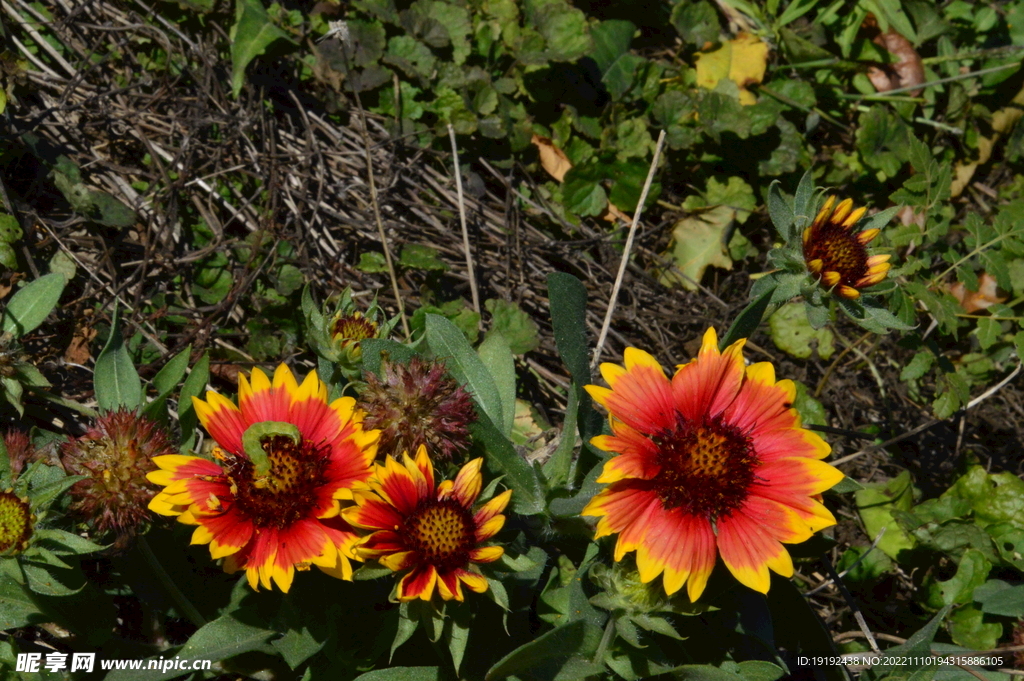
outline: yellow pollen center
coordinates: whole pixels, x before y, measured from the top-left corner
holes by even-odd
[[[353,341],[357,341],[375,337],[377,332],[377,325],[364,317],[361,314],[357,313],[352,316],[339,318],[335,321],[333,326],[332,335],[335,339]]]
[[[727,514],[742,505],[755,478],[754,470],[759,461],[749,437],[734,426],[722,422],[721,417],[705,422],[691,422],[680,418],[675,428],[653,439],[659,450],[657,459],[661,470],[650,482],[666,508],[682,508],[692,515],[714,518]]]
[[[469,552],[474,543],[474,527],[472,518],[464,508],[453,500],[446,499],[438,501],[429,500],[415,513],[407,519],[401,531],[407,545],[420,553],[425,561],[442,570],[465,566],[469,559]]]
[[[318,490],[328,482],[325,475],[329,462],[330,448],[314,446],[307,442],[294,443],[288,436],[272,436],[260,442],[271,466],[265,475],[258,475],[249,458],[226,455],[225,464],[238,509],[258,526],[272,526],[283,528],[309,515],[318,503]]]
[[[0,492],[0,554],[12,548],[16,551],[23,550],[31,533],[32,518],[29,505],[11,492]]]

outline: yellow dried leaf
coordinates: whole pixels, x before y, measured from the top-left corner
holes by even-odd
[[[551,139],[534,134],[531,141],[538,149],[541,165],[551,176],[559,182],[562,182],[567,171],[572,168],[572,164],[562,150],[555,146]]]
[[[756,97],[745,86],[761,83],[765,74],[769,49],[768,45],[755,36],[747,33],[740,33],[733,39],[724,43],[717,51],[696,54],[696,79],[699,86],[713,90],[724,77],[734,81],[740,89],[739,102],[744,105],[756,104]]]

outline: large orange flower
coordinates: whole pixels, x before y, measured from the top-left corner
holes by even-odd
[[[611,387],[587,386],[588,393],[609,411],[612,434],[595,437],[591,442],[600,449],[618,454],[605,463],[599,482],[612,484],[593,498],[581,514],[599,517],[596,538],[616,533],[615,561],[634,549],[641,580],[648,583],[662,573],[665,591],[670,595],[686,584],[689,597],[695,601],[702,593],[719,554],[738,581],[764,594],[769,589],[769,569],[788,577],[794,573],[791,558],[782,543],[802,543],[816,531],[836,523],[818,496],[842,479],[843,473],[821,461],[831,448],[816,434],[801,427],[800,417],[791,407],[796,389],[790,380],[776,381],[772,364],[765,362],[744,366],[741,339],[720,354],[715,329],[707,330],[697,359],[680,366],[670,382],[653,356],[632,347],[625,350],[625,367],[603,363],[601,373]]]
[[[472,508],[482,488],[481,458],[474,459],[462,467],[454,481],[444,480],[435,488],[434,470],[425,448],[421,445],[414,460],[404,453],[402,464],[389,456],[384,465],[377,465],[369,484],[372,491],[355,493],[356,506],[345,509],[342,514],[353,526],[375,531],[356,546],[356,553],[363,559],[375,559],[395,572],[409,570],[398,583],[397,597],[400,601],[431,600],[436,586],[443,600],[464,600],[462,584],[479,593],[487,591],[488,583],[484,576],[470,568],[472,563],[490,563],[501,557],[504,551],[501,546],[480,546],[502,528],[505,518],[501,513],[510,499],[511,490],[498,494],[473,513]]]
[[[808,269],[812,274],[820,276],[823,286],[835,289],[840,296],[850,299],[859,298],[861,289],[882,282],[891,267],[888,254],[869,255],[867,246],[880,232],[878,227],[858,232],[853,231],[867,209],[863,207],[853,210],[853,201],[847,198],[836,205],[836,197],[830,195],[810,226],[805,229],[802,236],[804,257]]]
[[[351,548],[360,537],[339,515],[339,500],[352,500],[352,486],[368,479],[376,449],[377,431],[364,431],[353,398],[343,396],[328,405],[327,388],[312,371],[300,386],[287,366],[279,365],[272,381],[258,368],[253,370],[250,382],[239,376],[239,405],[210,390],[205,401],[192,398],[200,421],[219,446],[212,451],[217,463],[193,456],[172,455],[153,457],[160,470],[148,474],[148,480],[165,487],[148,506],[157,513],[178,517],[179,522],[198,526],[192,536],[192,544],[209,544],[212,558],[226,558],[224,568],[230,573],[244,568],[251,587],[271,588],[272,579],[282,591],[288,592],[296,569],[308,569],[311,564],[338,578],[351,579]],[[253,457],[253,440],[266,456]]]

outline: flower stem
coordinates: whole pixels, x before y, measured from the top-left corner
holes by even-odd
[[[188,618],[195,626],[200,628],[205,625],[207,621],[179,588],[153,552],[145,536],[138,536],[138,545],[150,568],[182,614]]]

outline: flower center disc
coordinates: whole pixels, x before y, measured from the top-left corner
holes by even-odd
[[[469,553],[474,543],[474,527],[472,519],[466,510],[454,500],[446,499],[440,501],[428,500],[412,515],[404,522],[401,532],[408,546],[422,554],[426,562],[431,564],[442,571],[465,566],[469,559]]]
[[[317,491],[326,483],[325,474],[329,461],[327,447],[316,447],[307,442],[296,443],[288,436],[276,435],[265,439],[260,443],[270,462],[269,472],[263,476],[258,475],[252,462],[246,457],[230,457],[227,461],[228,475],[237,490],[235,497],[238,508],[257,526],[283,528],[307,516],[317,504]]]
[[[856,235],[840,225],[826,223],[817,228],[804,248],[806,262],[819,259],[823,262],[822,272],[834,271],[840,274],[840,283],[849,286],[855,286],[857,282],[868,273],[868,256],[866,247],[858,241]]]
[[[0,553],[12,548],[19,550],[24,548],[23,544],[27,541],[31,534],[32,519],[29,505],[11,492],[0,492]]]
[[[736,428],[722,423],[719,418],[709,422],[699,423],[682,421],[671,431],[655,439],[659,449],[658,460],[661,470],[652,482],[666,508],[682,508],[691,515],[713,518],[725,515],[739,507],[748,496],[748,489],[754,478],[754,468],[758,462],[751,440]]]
[[[338,318],[334,323],[332,333],[333,338],[348,340],[357,341],[375,337],[377,330],[377,325],[360,315]]]

